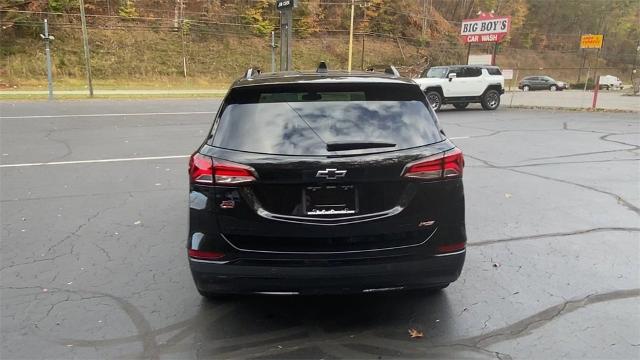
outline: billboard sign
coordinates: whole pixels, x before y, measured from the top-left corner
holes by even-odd
[[[474,43],[497,42],[501,42],[507,35],[510,29],[511,23],[511,17],[494,17],[490,15],[474,19],[467,19],[462,21],[460,34],[461,38],[464,43]]]
[[[602,47],[603,41],[603,35],[601,34],[591,35],[593,34],[589,34],[587,35],[583,35],[581,36],[580,47],[583,49],[599,49]]]

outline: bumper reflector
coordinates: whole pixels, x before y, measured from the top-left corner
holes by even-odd
[[[464,250],[466,246],[466,242],[461,242],[459,243],[448,244],[440,245],[438,246],[437,251],[439,254],[456,252],[459,251]]]
[[[204,260],[218,260],[224,257],[224,254],[219,252],[209,251],[203,251],[191,249],[188,249],[188,255],[190,258]]]

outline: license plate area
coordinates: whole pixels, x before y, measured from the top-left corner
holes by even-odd
[[[322,186],[312,186],[306,187],[303,191],[303,203],[305,214],[313,216],[350,215],[358,213],[357,189],[354,185],[324,185]]]

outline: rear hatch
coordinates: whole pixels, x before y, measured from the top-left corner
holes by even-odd
[[[214,187],[215,199],[213,206],[221,233],[236,249],[252,251],[300,252],[329,252],[360,251],[420,245],[433,233],[438,226],[417,227],[418,222],[436,219],[443,190],[434,182],[423,184],[403,176],[408,164],[434,155],[439,158],[453,146],[442,135],[422,93],[416,85],[408,83],[384,84],[305,84],[251,86],[233,89],[225,101],[220,116],[215,123],[212,137],[201,152],[212,157],[214,162],[244,170],[252,180],[238,184],[220,182]]]

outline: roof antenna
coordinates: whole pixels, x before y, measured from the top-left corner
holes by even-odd
[[[400,77],[401,76],[397,69],[392,65],[389,65],[385,70],[384,72],[387,74],[388,74],[392,75],[396,77]]]
[[[328,73],[328,69],[327,65],[325,61],[321,61],[318,66],[316,72],[319,73]]]

